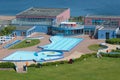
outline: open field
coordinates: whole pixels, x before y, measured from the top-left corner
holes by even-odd
[[[120,63],[120,58],[106,58],[104,57],[100,59],[98,59],[94,57],[89,57],[91,58],[87,58],[87,59],[82,61],[78,61],[72,64],[63,64],[57,66],[57,68],[54,64],[54,66],[45,66],[41,68],[28,68],[28,72],[23,74],[17,73],[14,71],[0,71],[0,79],[3,80],[11,80],[9,79],[16,80],[119,80],[120,78],[119,74],[120,72],[120,66],[119,61]]]

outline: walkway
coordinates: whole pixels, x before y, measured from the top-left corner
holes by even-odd
[[[109,44],[105,43],[107,44],[105,45],[109,47],[101,50],[98,50],[98,52],[106,52],[108,49],[108,52],[112,52],[110,51],[114,49],[115,51],[117,46],[118,45]]]

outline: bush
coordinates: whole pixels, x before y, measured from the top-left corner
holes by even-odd
[[[14,63],[8,62],[3,62],[1,63],[0,64],[0,68],[14,68],[15,67]]]
[[[31,64],[27,67],[36,67],[38,65],[34,64]]]
[[[120,38],[111,38],[113,39],[108,39],[107,38],[106,43],[113,44],[120,44]]]

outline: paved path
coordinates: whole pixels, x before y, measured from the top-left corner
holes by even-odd
[[[108,52],[112,52],[110,51],[114,49],[115,51],[117,46],[118,45],[107,44],[105,45],[109,48],[106,48],[98,51],[101,52],[107,52],[108,49]]]

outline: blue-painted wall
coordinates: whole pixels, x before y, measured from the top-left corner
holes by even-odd
[[[48,26],[44,25],[38,25],[40,26],[35,26],[35,28],[36,32],[40,32],[47,33],[48,31]]]
[[[106,39],[106,33],[109,33],[109,38],[111,39],[112,38],[116,38],[116,34],[115,30],[98,30],[98,39]]]
[[[84,30],[93,30],[94,31],[96,27],[97,26],[91,25],[84,25]]]
[[[12,32],[12,34],[16,33],[16,36],[21,36],[21,32],[23,31],[17,30],[16,30]]]
[[[28,36],[33,33],[36,32],[35,28],[37,27],[33,27],[27,30],[15,30],[11,33],[13,34],[16,33],[16,36],[21,36],[21,33],[24,32],[27,34],[24,36]]]

